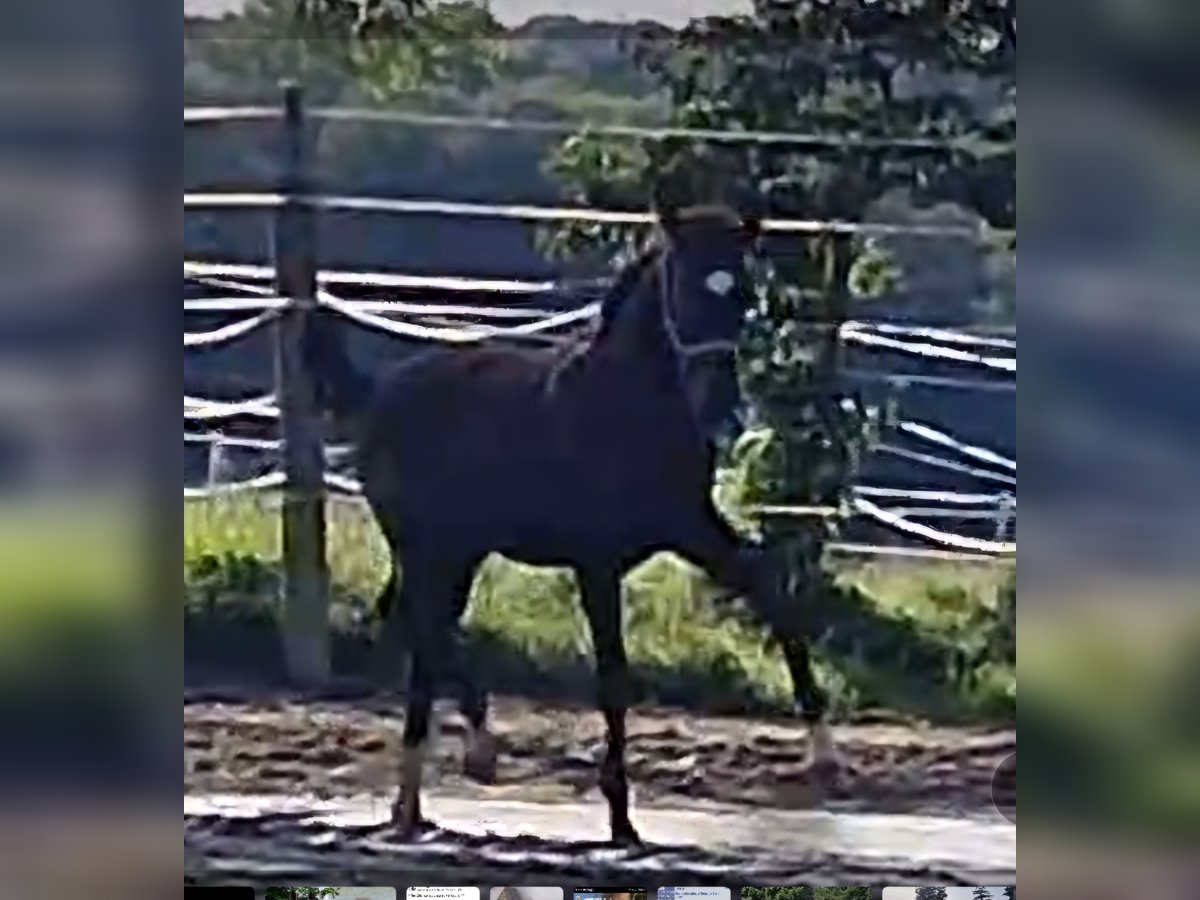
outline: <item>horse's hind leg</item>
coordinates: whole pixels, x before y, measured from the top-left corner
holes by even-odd
[[[677,549],[682,556],[703,569],[720,584],[746,598],[753,610],[780,646],[792,680],[795,703],[810,729],[813,753],[812,760],[815,773],[825,776],[834,775],[841,764],[827,722],[828,698],[816,680],[801,608],[791,597],[786,596],[777,566],[761,548],[745,541],[713,510],[695,536]]]
[[[467,725],[464,747],[464,776],[480,783],[489,784],[496,780],[497,750],[496,742],[487,725],[489,698],[481,683],[470,648],[459,624],[469,598],[471,578],[468,574],[462,587],[455,595],[455,605],[453,613],[450,640],[451,661],[459,691],[459,709]],[[469,572],[473,574],[476,562],[469,565]]]
[[[422,777],[438,685],[453,666],[454,627],[473,573],[473,564],[437,556],[408,554],[398,600],[406,611],[405,621],[410,631],[411,672],[408,691],[400,775],[400,790],[393,808],[393,820],[404,834],[413,834],[423,823],[420,798]]]
[[[459,689],[459,709],[467,724],[464,752],[464,775],[475,781],[489,785],[495,780],[497,760],[496,743],[487,726],[489,700],[487,692],[482,686],[468,646],[457,623],[464,609],[469,590],[469,575],[451,614],[450,632],[446,642],[447,659],[442,666],[442,671],[451,673]],[[405,662],[410,660],[413,624],[410,620],[411,597],[409,593],[399,588],[395,568],[377,603],[383,625],[372,652],[371,670],[374,683],[391,688],[400,680]],[[466,571],[474,567],[458,566]]]
[[[388,581],[376,599],[376,612],[381,624],[371,652],[370,671],[375,684],[387,688],[394,687],[399,680],[407,654],[404,615],[404,598],[401,594],[395,565],[393,563]]]
[[[626,712],[629,700],[628,667],[622,629],[622,606],[620,580],[616,571],[601,569],[579,571],[582,603],[591,629],[596,656],[599,703],[607,727],[607,751],[601,766],[599,786],[610,807],[611,836],[614,843],[626,845],[640,844],[641,840],[629,817],[629,793],[625,763],[626,731]]]

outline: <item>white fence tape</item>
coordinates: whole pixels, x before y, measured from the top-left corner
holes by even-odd
[[[961,442],[951,436],[924,424],[912,421],[905,421],[898,424],[899,430],[919,438],[954,450],[980,461],[993,464],[1016,471],[1016,462],[990,450]]]
[[[874,449],[935,467],[958,472],[978,478],[1016,486],[1016,478],[991,471],[972,467],[950,460],[914,451],[888,444],[881,444]]]
[[[1009,521],[1015,516],[1012,508],[972,509],[937,507],[886,507],[885,511],[896,516],[922,518],[950,518],[958,520],[982,520]],[[835,506],[777,505],[750,506],[746,511],[753,514],[773,516],[815,517],[826,518],[852,517],[864,513],[850,509],[843,509]]]
[[[399,301],[364,300],[360,301],[345,301],[359,311],[386,315],[390,314],[437,317],[461,317],[538,320],[571,313],[572,310],[555,309],[549,310],[524,307],[501,307],[467,306],[447,304],[411,303]]]
[[[654,223],[658,217],[651,212],[606,210],[576,207],[547,207],[521,204],[501,205],[449,201],[340,196],[298,196],[293,199],[323,210],[329,210],[502,219],[531,222],[557,222],[578,221],[602,224],[634,225]],[[783,233],[843,233],[882,237],[893,236],[964,238],[982,240],[985,232],[976,228],[945,226],[898,225],[881,223],[785,219],[766,219],[760,224],[764,231]],[[184,208],[271,208],[281,205],[285,199],[283,194],[264,192],[195,192],[184,194]]]
[[[915,490],[879,487],[875,486],[856,486],[851,489],[858,495],[908,500],[968,505],[998,505],[1004,502],[1010,502],[1015,506],[1015,496],[1005,493],[989,494],[952,492],[929,490]]]
[[[341,284],[433,290],[536,294],[562,291],[564,287],[551,281],[530,281],[411,275],[379,272],[319,272],[317,278],[319,284]],[[271,266],[213,263],[184,261],[184,276],[210,279],[222,277],[255,280],[268,280],[274,278],[275,270]],[[226,282],[227,286],[266,296],[275,295],[273,290],[233,284]]]
[[[194,443],[268,451],[279,451],[282,447],[282,441],[278,439],[264,439],[235,436],[229,436],[216,432],[193,433],[184,431],[183,437],[184,443]],[[353,452],[353,446],[346,444],[326,445],[325,452],[327,459],[345,455]]]
[[[212,265],[200,263],[192,263],[184,260],[184,279],[215,288],[240,292],[266,298],[276,298],[276,293],[272,288],[256,285],[250,285],[217,277],[223,275],[229,275],[234,278],[252,277],[240,274],[237,270],[256,269],[260,267]],[[272,278],[274,274],[273,268],[265,278]]]
[[[383,315],[405,315],[427,317],[443,316],[527,320],[536,320],[563,313],[568,310],[547,310],[524,307],[481,307],[432,303],[425,304],[383,300],[345,300],[350,306],[361,312]],[[214,297],[185,300],[183,306],[185,312],[210,313],[232,312],[252,310],[277,309],[288,305],[288,300],[276,297],[265,297],[258,299],[239,297]]]
[[[1016,360],[1002,357],[990,357],[924,342],[915,342],[901,341],[869,333],[847,326],[842,329],[841,336],[843,340],[867,346],[893,350],[919,356],[951,360],[976,364],[1003,371],[1016,372]]]
[[[900,388],[916,386],[1011,393],[1016,393],[1016,380],[994,381],[890,372],[878,372],[867,370],[848,368],[841,371],[841,376],[861,381],[885,382]]]
[[[220,401],[184,396],[184,419],[215,419],[228,418],[241,415],[252,415],[269,418],[278,418],[280,414],[274,394],[268,394],[261,397],[238,401]]]
[[[502,328],[497,326],[479,325],[455,328],[426,326],[402,321],[395,321],[360,311],[352,304],[325,291],[319,291],[318,298],[322,304],[348,317],[361,325],[399,336],[455,343],[472,343],[491,338],[516,338],[540,336],[545,332],[594,317],[599,309],[599,304],[590,304],[582,308],[521,325]]]
[[[941,531],[910,520],[880,507],[870,501],[860,498],[855,498],[854,503],[858,510],[881,523],[901,531],[952,547],[996,554],[1015,554],[1017,545],[1013,542],[990,541]]]
[[[938,507],[885,507],[885,511],[891,514],[907,518],[950,518],[958,520],[980,520],[1009,521],[1015,517],[1015,510],[1011,508],[973,509]]]
[[[1016,341],[1003,338],[976,335],[944,329],[915,326],[900,325],[883,322],[849,321],[844,327],[903,336],[921,337],[946,343],[988,347],[1016,351]]]
[[[243,481],[216,484],[201,488],[184,488],[184,499],[201,499],[268,489],[282,486],[286,480],[285,474],[281,472],[276,472]]]
[[[421,276],[390,272],[365,272],[331,271],[318,273],[318,283],[487,293],[516,293],[525,294],[558,293],[568,296],[573,292],[605,289],[611,282],[611,278],[582,282],[529,281],[449,276]],[[270,288],[223,280],[219,277],[254,280],[271,280],[275,273],[272,266],[184,261],[185,277],[209,285],[264,297],[262,304],[238,298],[209,298],[185,301],[185,309],[191,311],[229,311],[272,308],[285,302]],[[363,312],[445,316],[477,316],[483,318],[540,318],[566,311],[511,307],[457,306],[449,304],[377,300],[347,301]],[[909,335],[960,343],[1015,348],[1015,341],[979,337],[950,331],[855,320],[842,327],[851,331]],[[818,323],[806,323],[804,327],[831,327]],[[1011,383],[999,384],[1002,389],[1011,389]]]
[[[213,330],[205,332],[183,332],[183,347],[211,346],[232,341],[260,328],[273,320],[278,314],[278,309],[269,309],[254,317]]]
[[[996,564],[1010,561],[1011,557],[980,553],[968,553],[930,548],[873,545],[850,543],[830,543],[825,545],[826,550],[836,554],[879,556],[892,556],[969,562],[989,564]]]
[[[354,478],[333,473],[325,473],[324,480],[326,486],[348,493],[355,494],[361,494],[363,489],[360,481]]]
[[[271,310],[277,310],[285,307],[290,303],[287,299],[275,296],[272,291],[270,296],[264,295],[257,298],[243,297],[219,297],[183,300],[183,308],[185,312],[214,313]]]
[[[185,431],[183,437],[184,443],[195,443],[271,451],[279,450],[283,443],[277,439],[263,439],[227,436],[217,432],[194,433]]]

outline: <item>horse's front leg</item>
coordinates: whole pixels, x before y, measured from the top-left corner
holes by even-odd
[[[784,581],[776,564],[762,548],[741,538],[714,510],[705,515],[692,536],[676,549],[681,556],[706,571],[717,583],[747,600],[751,608],[781,648],[791,677],[796,708],[808,725],[812,744],[812,773],[826,781],[835,779],[840,770],[848,768],[838,753],[828,721],[828,697],[816,679],[810,652],[810,640],[800,605],[783,590]]]
[[[626,713],[629,700],[628,667],[622,631],[622,604],[619,572],[615,569],[598,568],[580,571],[578,576],[583,606],[592,632],[597,664],[599,707],[604,717],[607,730],[607,751],[601,766],[599,786],[610,807],[611,836],[614,843],[621,845],[638,845],[641,840],[629,817],[629,791],[625,763],[626,731]]]

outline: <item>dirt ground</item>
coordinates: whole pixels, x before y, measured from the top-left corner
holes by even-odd
[[[787,809],[823,808],[840,810],[956,816],[982,815],[993,811],[992,780],[998,764],[1016,750],[1015,732],[919,727],[886,724],[846,725],[834,729],[837,742],[853,768],[838,786],[821,793],[808,776],[806,731],[800,721],[715,718],[661,710],[636,710],[629,715],[628,767],[638,802],[685,804],[690,800]],[[293,701],[189,702],[184,707],[185,791],[190,794],[239,793],[303,793],[325,798],[366,793],[392,794],[396,787],[398,751],[403,718],[398,701],[376,699],[347,702],[302,703]],[[518,699],[497,699],[491,723],[501,745],[498,784],[485,788],[461,778],[462,724],[450,707],[444,710],[429,782],[438,788],[469,796],[548,802],[571,802],[594,792],[596,761],[603,747],[603,725],[593,709],[557,707]]]
[[[425,810],[436,822],[439,803],[491,815],[518,804],[570,817],[576,839],[442,828],[413,841],[400,838],[385,818],[360,824],[275,809],[255,811],[253,795],[296,798],[305,804],[363,798],[385,811],[396,787],[397,753],[404,718],[395,699],[313,702],[209,697],[185,702],[185,794],[191,798],[244,797],[252,811],[185,811],[185,881],[194,884],[439,884],[481,885],[649,880],[659,884],[1006,884],[1015,871],[1015,836],[995,813],[990,788],[998,764],[1016,750],[1013,731],[909,727],[895,724],[854,724],[834,729],[840,746],[853,768],[839,787],[823,792],[809,779],[806,732],[799,721],[709,717],[667,710],[638,710],[630,713],[628,760],[637,813],[671,823],[654,844],[632,849],[612,848],[595,786],[597,758],[603,747],[603,727],[594,709],[518,699],[496,699],[492,721],[501,748],[498,782],[486,788],[461,777],[462,725],[452,706],[443,707],[439,737],[426,779],[433,796]],[[857,845],[832,850],[819,835],[838,824],[816,826],[816,843],[798,832],[795,818],[810,810],[854,814],[901,813],[893,827],[877,815],[865,817],[888,834],[916,821],[967,822],[989,835],[992,850],[971,851],[967,842],[916,829],[907,845],[922,852],[864,856]],[[761,838],[734,844],[682,824],[692,815],[714,822],[732,813],[734,823],[751,822]],[[995,853],[997,823],[1010,852]]]

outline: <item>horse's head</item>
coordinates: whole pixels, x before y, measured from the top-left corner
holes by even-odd
[[[715,438],[734,425],[741,400],[736,369],[738,339],[752,294],[744,263],[758,235],[758,223],[741,217],[727,206],[699,206],[678,210],[660,209],[659,214],[665,241],[660,278],[662,319],[665,332],[678,363],[682,385],[693,413],[706,437]]]

